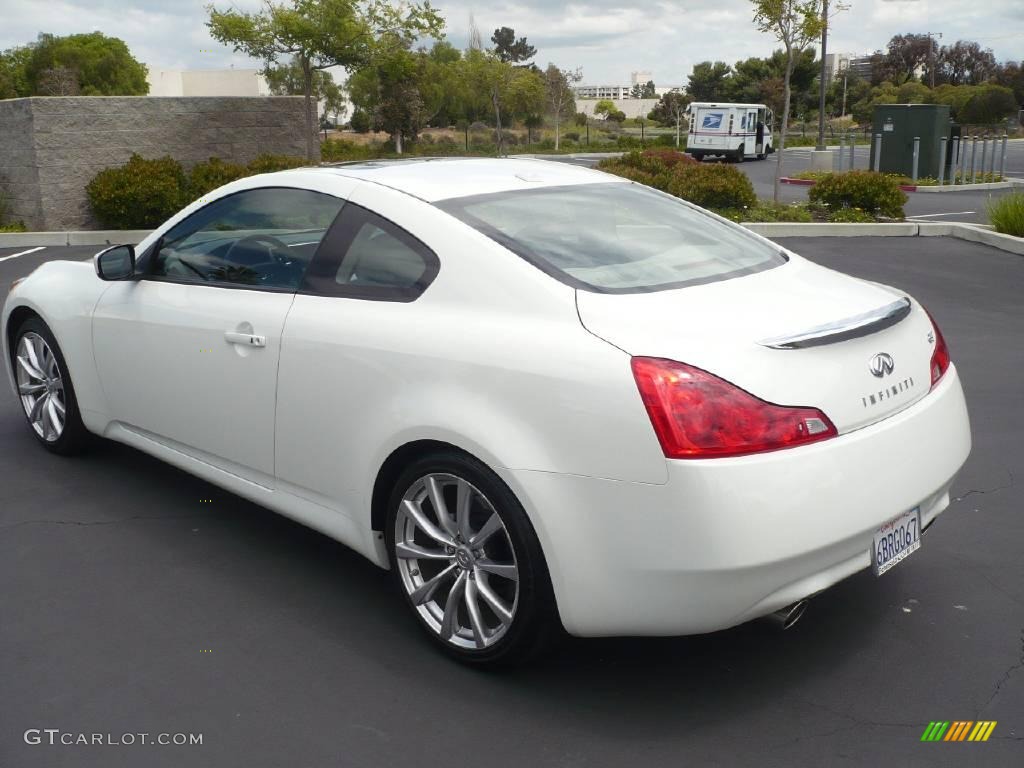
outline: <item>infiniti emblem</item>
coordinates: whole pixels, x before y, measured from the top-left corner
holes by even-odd
[[[880,353],[873,356],[869,362],[869,370],[874,377],[881,378],[892,373],[894,369],[894,362],[892,356],[887,353]]]

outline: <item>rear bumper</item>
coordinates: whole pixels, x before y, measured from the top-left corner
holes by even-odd
[[[818,444],[743,458],[668,462],[669,480],[660,486],[538,472],[506,470],[503,474],[529,511],[545,551],[562,620],[569,633],[586,636],[691,634],[723,629],[769,613],[823,589],[870,565],[872,534],[885,521],[920,506],[922,526],[928,526],[948,505],[950,484],[971,450],[968,415],[956,369],[951,367],[935,390],[911,407],[879,423]]]

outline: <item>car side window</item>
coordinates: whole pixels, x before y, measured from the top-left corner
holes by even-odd
[[[285,290],[297,290],[317,248],[344,204],[341,199],[312,191],[292,188],[262,188],[239,192],[211,203],[177,224],[162,237],[145,271],[144,277],[168,278],[181,281]]]
[[[438,273],[439,265],[437,257],[428,247],[397,225],[362,207],[348,203],[307,273],[303,292],[382,300],[411,301],[420,295]]]

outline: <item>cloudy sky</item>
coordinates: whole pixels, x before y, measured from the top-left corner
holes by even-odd
[[[486,40],[497,26],[511,26],[538,48],[537,63],[544,66],[549,60],[563,67],[582,67],[586,84],[627,82],[632,70],[651,71],[658,85],[683,84],[694,62],[710,59],[731,62],[754,55],[767,55],[775,42],[752,27],[750,0],[588,0],[584,2],[559,2],[555,0],[491,0],[482,3],[463,0],[434,0],[447,20],[447,38],[459,47],[465,45],[471,13]],[[206,0],[0,0],[0,50],[33,40],[40,31],[61,34],[98,30],[125,40],[135,55],[153,69],[243,67],[257,64],[210,39],[204,26]],[[1013,0],[845,0],[849,8],[834,18],[829,51],[864,53],[883,47],[893,34],[912,32],[943,33],[943,43],[970,38],[993,50],[998,60],[1024,59],[1024,1]],[[230,4],[243,9],[257,9],[261,0],[234,0]]]

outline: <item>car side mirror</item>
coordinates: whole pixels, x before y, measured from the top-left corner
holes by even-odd
[[[135,269],[135,254],[134,247],[130,245],[117,245],[106,249],[96,254],[94,258],[94,265],[97,275],[101,280],[110,281],[124,280],[133,277]]]

